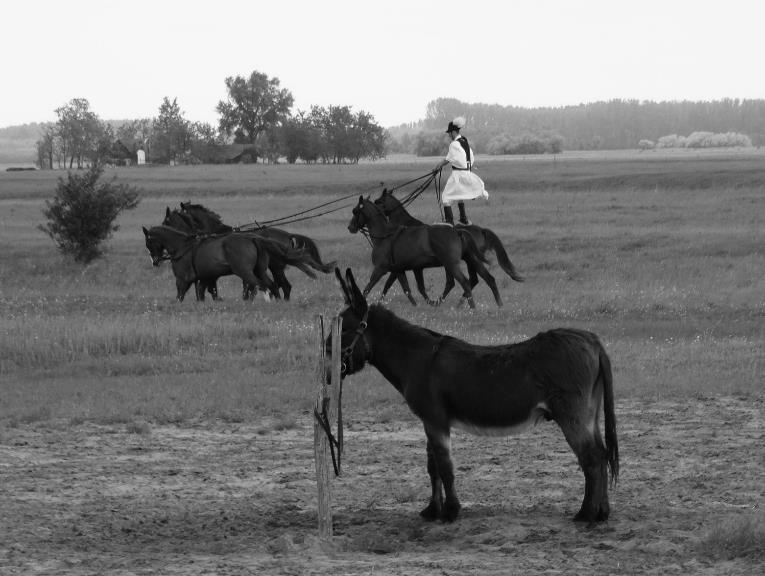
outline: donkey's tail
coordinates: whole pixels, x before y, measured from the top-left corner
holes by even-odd
[[[605,439],[608,465],[610,470],[611,482],[612,486],[617,483],[619,472],[619,454],[614,405],[613,380],[610,360],[601,343],[599,354],[599,370],[603,385],[603,398]]]
[[[488,264],[488,260],[484,254],[479,249],[475,241],[469,231],[455,227],[454,229],[458,234],[462,243],[462,249],[463,259],[468,260],[468,258],[475,258],[484,264]]]
[[[524,282],[524,277],[519,274],[513,264],[510,260],[504,247],[500,239],[494,232],[487,228],[482,228],[487,247],[494,251],[499,265],[512,279],[518,282]]]
[[[306,236],[298,234],[292,234],[291,239],[295,248],[302,249],[306,252],[307,258],[303,261],[313,268],[323,273],[329,273],[333,271],[336,266],[336,261],[332,261],[328,263],[322,262],[318,247],[312,239]]]

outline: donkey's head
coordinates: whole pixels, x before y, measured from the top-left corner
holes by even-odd
[[[335,267],[335,274],[343,291],[346,308],[341,312],[342,324],[341,347],[341,373],[343,377],[361,370],[366,362],[370,351],[369,344],[365,332],[367,328],[368,310],[368,303],[356,283],[350,268],[347,269],[344,280],[339,269]],[[325,340],[325,348],[328,360],[327,364],[327,378],[329,381],[332,365],[331,335]]]

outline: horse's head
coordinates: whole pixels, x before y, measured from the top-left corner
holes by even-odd
[[[150,230],[148,230],[143,226],[143,232],[145,236],[145,244],[151,258],[153,266],[159,266],[162,261],[169,258],[164,242],[156,233],[156,226]]]
[[[195,231],[193,222],[190,217],[178,210],[172,210],[168,207],[166,207],[166,214],[164,220],[162,221],[162,225],[168,226],[187,232],[191,232]]]
[[[335,274],[343,291],[346,308],[339,314],[342,319],[341,350],[341,376],[344,377],[359,371],[363,368],[370,352],[370,347],[365,332],[367,328],[367,323],[369,307],[366,300],[356,283],[350,268],[346,269],[346,276],[344,280],[339,269],[335,267]],[[330,381],[332,368],[332,351],[331,347],[332,335],[330,334],[325,341],[325,348],[327,356],[326,369],[327,380]]]
[[[386,215],[391,214],[395,210],[403,206],[401,203],[386,187],[379,197],[374,200],[374,204]]]
[[[367,198],[360,196],[358,204],[353,209],[353,215],[348,227],[349,232],[355,233],[362,229],[368,227],[369,223],[374,223],[382,221],[387,223],[387,218],[382,209],[373,202]]]

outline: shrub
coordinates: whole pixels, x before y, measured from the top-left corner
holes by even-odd
[[[55,241],[62,253],[72,256],[76,262],[88,263],[103,254],[102,242],[108,238],[119,228],[114,221],[123,210],[135,208],[139,202],[137,190],[125,184],[115,184],[116,176],[110,182],[100,182],[104,169],[95,165],[81,174],[69,172],[67,178],[59,178],[54,199],[46,202],[46,208],[43,213],[47,219],[47,223],[38,227]]]

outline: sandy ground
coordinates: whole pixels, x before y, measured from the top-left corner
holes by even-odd
[[[346,447],[343,476],[333,482],[335,536],[330,544],[316,537],[316,489],[310,416],[304,415],[294,429],[276,430],[266,422],[239,424],[206,421],[184,426],[73,425],[58,421],[0,428],[0,575],[76,574],[333,574],[479,575],[496,574],[760,574],[763,566],[749,559],[715,560],[704,554],[702,543],[709,530],[726,519],[762,509],[765,502],[765,400],[709,398],[677,402],[617,402],[622,472],[618,487],[611,493],[612,515],[610,522],[590,528],[571,522],[583,495],[583,478],[557,426],[548,422],[516,438],[478,438],[455,432],[453,443],[463,513],[454,524],[426,523],[417,515],[429,496],[423,433],[414,417],[380,424],[346,406]]]

